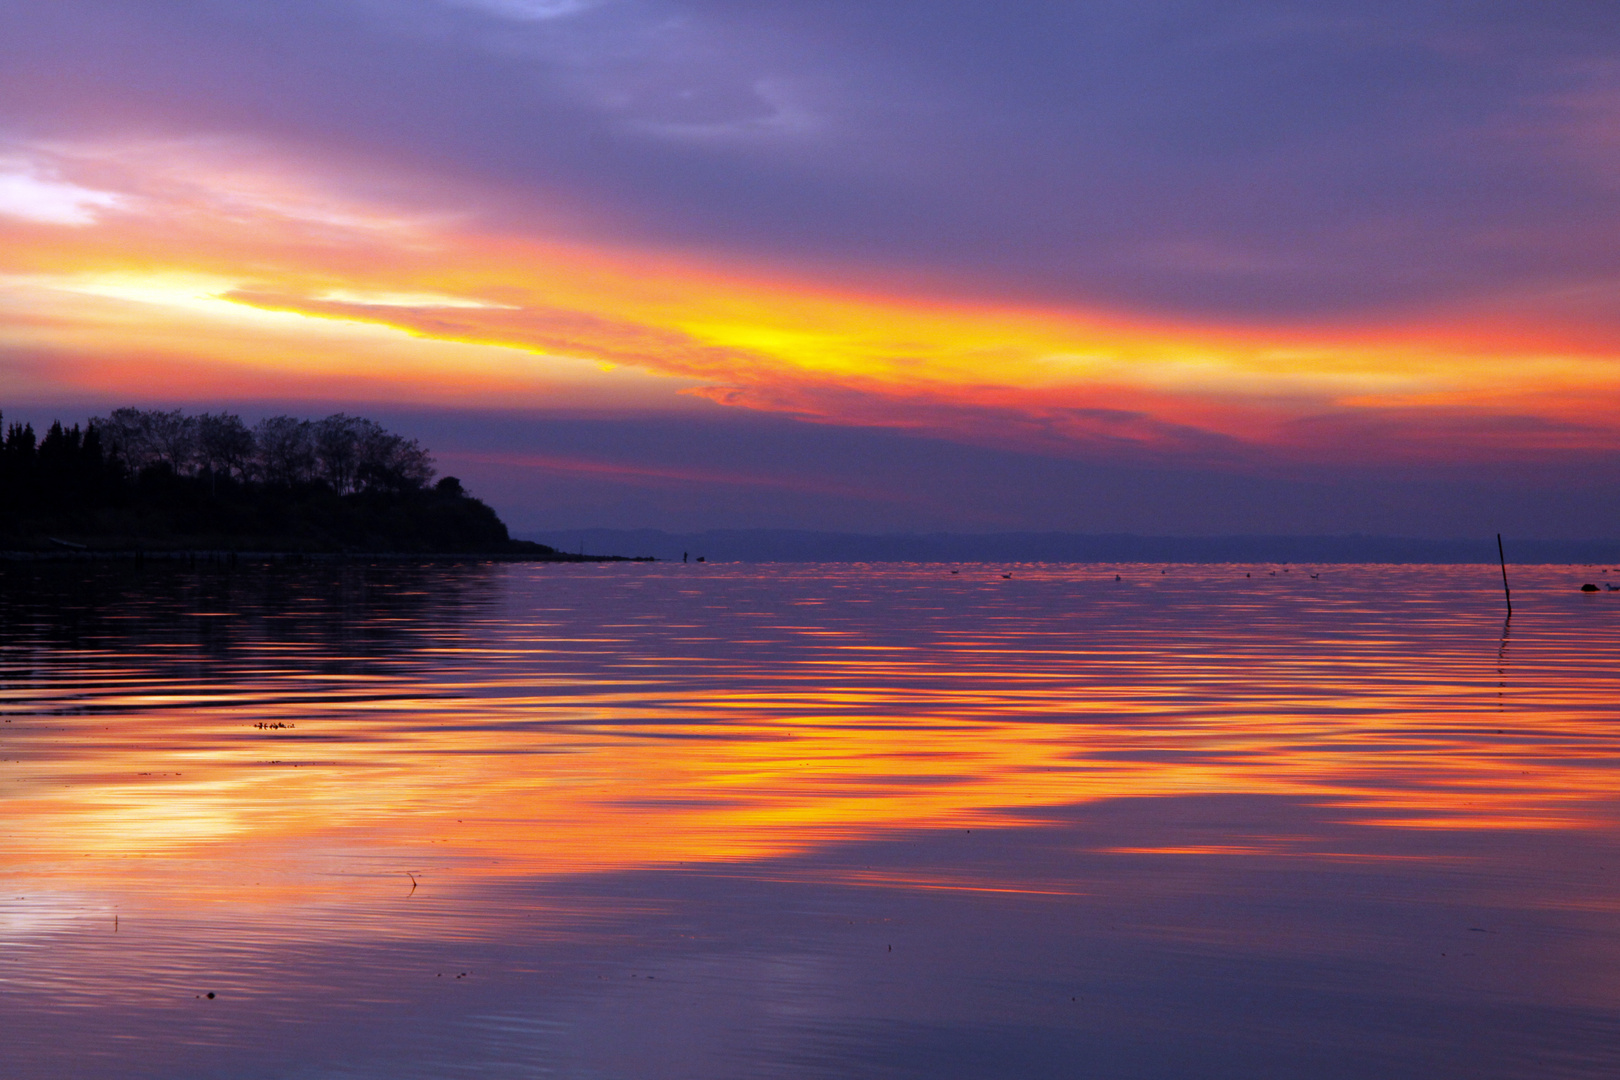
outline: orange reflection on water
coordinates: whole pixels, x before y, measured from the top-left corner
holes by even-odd
[[[939,567],[635,567],[614,569],[511,567],[353,571],[348,606],[323,599],[332,584],[317,579],[258,589],[251,574],[150,581],[99,611],[141,616],[50,643],[51,613],[7,645],[1,744],[8,868],[84,893],[142,883],[178,904],[328,898],[423,879],[569,875],[659,866],[768,860],[913,831],[1039,823],[1073,804],[1208,795],[1280,796],[1321,807],[1368,828],[1564,829],[1613,824],[1617,608],[1572,593],[1564,568],[1539,569],[1522,582],[1521,614],[1506,642],[1481,568],[1337,568],[1321,580],[1249,580],[1230,567],[1183,568],[1113,582],[1114,567],[1024,567],[1011,583],[985,567],[952,577]],[[1305,837],[1270,848],[1333,854]],[[1254,852],[1252,838],[1198,852]]]

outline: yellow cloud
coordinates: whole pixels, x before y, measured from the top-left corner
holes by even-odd
[[[337,179],[318,180],[259,156],[172,145],[61,152],[51,165],[66,182],[113,194],[120,210],[72,227],[18,217],[0,218],[0,343],[53,357],[62,387],[145,388],[149,397],[360,394],[373,399],[536,406],[582,402],[679,409],[682,390],[739,407],[785,410],[831,422],[921,427],[983,442],[1033,440],[1051,448],[1107,441],[1174,452],[1215,443],[1323,455],[1397,453],[1421,434],[1427,417],[1465,418],[1455,431],[1489,428],[1495,416],[1564,422],[1558,446],[1611,447],[1617,429],[1591,406],[1620,400],[1620,354],[1595,344],[1577,349],[1442,318],[1402,328],[1236,328],[1180,324],[1124,313],[1013,306],[872,293],[669,253],[504,235],[471,227],[465,215],[408,213],[343,196]],[[1407,433],[1378,445],[1352,434],[1363,421]],[[1451,452],[1471,453],[1466,437]]]

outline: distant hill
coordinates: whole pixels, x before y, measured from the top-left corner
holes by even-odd
[[[1267,563],[1489,563],[1497,560],[1495,535],[1442,540],[1380,536],[1246,536],[1180,537],[1021,532],[986,534],[929,533],[880,535],[769,529],[672,533],[655,530],[588,529],[530,533],[525,537],[566,551],[591,550],[680,560],[684,552],[713,561],[772,562],[891,562],[902,561]],[[1578,540],[1508,539],[1507,557],[1513,563],[1620,563],[1620,539]]]

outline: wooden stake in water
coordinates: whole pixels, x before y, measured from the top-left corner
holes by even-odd
[[[1507,607],[1507,617],[1511,619],[1512,611],[1511,598],[1505,566],[1505,555],[1503,547],[1501,534],[1498,532],[1497,536],[1502,577]]]

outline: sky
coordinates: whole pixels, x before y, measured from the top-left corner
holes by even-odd
[[[417,437],[520,530],[600,527],[1106,532],[1620,536],[1620,6],[1602,2],[1088,0],[1008,2],[790,0],[0,0],[0,406],[8,420],[80,419],[122,405],[308,415],[357,411]]]

